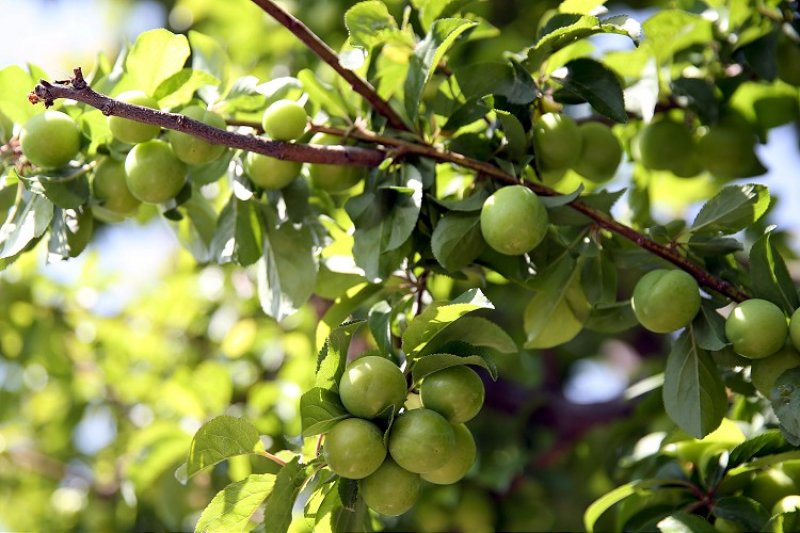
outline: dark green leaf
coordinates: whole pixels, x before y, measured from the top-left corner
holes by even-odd
[[[412,367],[412,378],[414,383],[419,383],[424,377],[437,371],[456,366],[472,365],[481,367],[485,369],[489,372],[493,379],[497,379],[497,369],[493,362],[485,357],[476,355],[463,357],[458,355],[437,353],[424,356],[416,360]]]
[[[667,360],[663,391],[663,400],[667,414],[684,431],[697,438],[702,438],[718,427],[727,410],[727,396],[716,366],[707,351],[698,345],[693,329],[690,325],[675,342]]]
[[[786,440],[794,446],[800,446],[800,368],[795,368],[786,371],[779,376],[772,388],[770,398],[773,409],[779,420],[781,429]]]
[[[688,78],[682,77],[672,81],[672,89],[675,96],[687,99],[687,106],[699,115],[703,123],[708,124],[713,124],[717,122],[719,115],[719,108],[720,106],[715,93],[715,86],[706,80],[701,78]]]
[[[433,196],[428,197],[430,200],[443,207],[451,211],[464,212],[471,212],[480,211],[486,199],[490,195],[486,189],[478,189],[469,196],[460,200],[453,200],[439,199]]]
[[[319,355],[316,374],[315,386],[325,389],[334,391],[338,390],[338,384],[347,362],[347,354],[353,334],[364,324],[363,320],[342,325],[333,329]]]
[[[706,520],[698,516],[683,511],[679,511],[660,521],[657,525],[661,533],[717,533],[717,530]]]
[[[768,430],[767,432],[747,440],[738,445],[731,451],[729,461],[729,468],[734,468],[757,458],[793,450],[794,449],[777,430]]]
[[[295,457],[292,461],[283,466],[275,478],[274,486],[265,506],[263,528],[264,533],[286,533],[292,520],[292,514],[295,502],[302,486],[308,476],[304,466],[299,463],[299,458]]]
[[[582,182],[576,190],[571,193],[557,196],[541,196],[540,201],[549,209],[565,206],[578,198],[584,189]]]
[[[716,310],[713,305],[709,300],[703,300],[699,312],[692,323],[697,344],[701,349],[712,351],[722,350],[728,343],[725,333],[725,320]]]
[[[718,499],[714,504],[712,508],[712,513],[717,517],[732,521],[742,526],[748,531],[759,531],[769,519],[770,515],[764,507],[758,502],[750,498],[743,496],[727,496]]]
[[[314,387],[303,394],[300,401],[301,424],[303,437],[308,437],[328,432],[339,421],[351,416],[342,405],[337,393],[331,390],[319,387]]]
[[[627,114],[625,108],[623,94],[621,85],[615,74],[609,69],[597,61],[586,58],[578,58],[566,64],[567,76],[561,80],[562,86],[561,90],[572,96],[589,103],[598,112],[618,122],[623,123],[627,122]]]
[[[505,97],[510,104],[521,105],[527,105],[535,99],[539,92],[530,74],[517,63],[513,61],[509,63],[478,63],[456,69],[455,75],[464,96],[468,99],[477,99],[491,94]]]
[[[394,353],[395,349],[393,343],[391,328],[392,310],[391,306],[385,301],[378,301],[370,310],[368,316],[368,326],[377,345],[380,350],[385,353]]]
[[[528,140],[524,128],[518,118],[509,112],[497,109],[496,113],[505,134],[508,145],[509,152],[514,159],[521,159],[526,153]]]
[[[464,316],[452,323],[443,330],[420,352],[420,356],[436,353],[454,353],[448,351],[448,347],[453,346],[455,342],[460,346],[468,346],[463,352],[468,355],[471,347],[474,353],[478,353],[477,348],[485,348],[497,352],[506,354],[515,353],[519,351],[515,342],[500,326],[484,318],[472,316]],[[462,350],[458,350],[458,355],[462,354]]]
[[[583,257],[580,278],[583,292],[590,304],[610,304],[615,302],[617,297],[617,270],[616,266],[607,254],[598,253],[591,257]]]
[[[431,238],[431,246],[435,259],[446,269],[452,271],[459,271],[476,259],[482,252],[486,245],[481,232],[479,214],[465,213],[449,213],[439,220]]]
[[[592,223],[592,220],[568,206],[562,206],[547,210],[551,223],[559,225],[584,225]],[[580,200],[587,205],[608,214],[613,206],[626,191],[622,189],[614,192],[604,191],[600,191],[582,196]]]
[[[733,234],[752,225],[767,211],[770,203],[770,196],[766,186],[754,184],[728,186],[724,188],[715,196],[703,205],[690,228],[693,233],[718,234]]]
[[[791,277],[784,261],[777,249],[771,241],[771,233],[767,233],[755,242],[751,248],[750,255],[751,276],[753,289],[753,296],[771,301],[783,309],[786,313],[791,313],[800,306],[800,299]]]
[[[705,235],[692,235],[687,244],[692,252],[701,257],[718,257],[743,250],[743,244],[734,238],[728,237],[717,237]]]
[[[638,321],[632,309],[630,300],[626,300],[610,304],[604,304],[596,305],[592,310],[589,318],[585,325],[586,328],[592,331],[614,334],[627,330],[638,325]]]

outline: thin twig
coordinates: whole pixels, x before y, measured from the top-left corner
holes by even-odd
[[[259,451],[258,454],[277,464],[281,466],[286,466],[287,463],[275,455],[269,452],[265,451]]]
[[[376,111],[385,117],[393,128],[409,132],[409,128],[400,116],[387,101],[380,97],[371,84],[354,72],[343,67],[340,62],[338,54],[307,27],[304,23],[287,12],[271,0],[251,0],[291,32],[311,50],[330,66],[344,79],[348,82],[355,92],[362,96],[372,107]]]

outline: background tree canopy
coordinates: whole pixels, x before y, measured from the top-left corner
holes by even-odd
[[[796,167],[800,162],[800,14],[796,0],[639,1],[323,0],[48,1],[24,6],[0,0],[0,10],[13,27],[0,70],[0,531],[797,531],[800,526],[800,316]],[[399,399],[387,400],[394,378],[381,377],[381,395],[361,384],[348,361],[378,355],[400,378]],[[353,436],[367,418],[376,455],[349,456],[368,445]],[[463,472],[431,464],[437,455],[465,457]],[[265,110],[286,99],[296,106],[266,121]],[[327,60],[315,34],[339,55]]]

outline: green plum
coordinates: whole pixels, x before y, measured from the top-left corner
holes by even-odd
[[[381,466],[371,475],[359,481],[359,493],[369,508],[380,514],[388,516],[399,516],[412,508],[417,500],[421,484],[420,476],[401,467],[390,458],[387,458]]]
[[[339,422],[326,434],[323,450],[324,457],[331,469],[340,476],[350,479],[363,479],[377,470],[383,463],[387,453],[383,440],[383,433],[375,424],[358,418],[349,418]]]
[[[581,153],[582,138],[580,130],[574,120],[565,114],[557,113],[545,113],[535,120],[533,128],[535,151],[540,171],[555,171],[562,170],[572,167],[578,160]]]
[[[482,235],[491,248],[505,255],[521,255],[532,250],[541,243],[547,233],[549,222],[547,211],[544,205],[534,192],[522,185],[513,185],[500,189],[487,198],[481,209],[480,224]]]
[[[284,188],[298,177],[302,167],[301,163],[293,161],[280,160],[272,157],[252,152],[248,152],[244,159],[244,168],[253,183],[260,187],[270,190],[276,190]]]
[[[800,309],[796,309],[793,313],[790,320],[789,331],[790,339],[792,344],[796,349],[800,351]]]
[[[781,350],[774,354],[764,358],[753,360],[751,367],[751,381],[758,391],[768,399],[771,395],[771,389],[778,377],[786,371],[795,368],[800,367],[800,353],[788,342]]]
[[[731,179],[751,176],[759,165],[754,151],[756,142],[756,138],[751,126],[743,119],[732,116],[709,128],[700,138],[698,142],[698,156],[702,165],[713,175],[722,179]]]
[[[290,141],[295,140],[302,136],[305,130],[308,120],[308,116],[303,106],[291,100],[280,100],[271,104],[265,111],[262,118],[262,126],[266,135],[275,140],[284,141]]]
[[[125,161],[126,181],[128,188],[133,196],[143,202],[156,204],[163,203],[174,198],[185,184],[187,169],[185,164],[179,160],[169,144],[160,140],[152,140],[136,145],[128,154]]]
[[[160,131],[160,126],[143,123],[117,116],[108,116],[108,124],[112,134],[116,139],[124,143],[131,144],[143,143],[156,137]],[[124,92],[117,96],[117,100],[126,103],[156,109],[158,109],[158,104],[156,100],[148,96],[144,92],[135,90]]]
[[[68,115],[60,111],[47,110],[30,118],[23,128],[20,137],[21,150],[32,164],[45,168],[56,168],[64,166],[76,156],[80,149],[81,135],[77,123]]]
[[[469,421],[479,413],[484,401],[484,384],[476,372],[465,366],[454,366],[432,373],[424,378],[419,389],[421,402],[425,408],[434,410],[446,418],[452,424],[458,424]]]
[[[347,410],[354,415],[363,418],[373,418],[383,414],[388,409],[393,407],[396,413],[403,405],[407,396],[407,387],[405,378],[401,370],[391,360],[378,356],[366,356],[355,360],[347,366],[339,382],[339,393],[342,403]]]
[[[455,433],[451,424],[439,414],[429,409],[421,408],[405,412],[396,418],[389,434],[389,452],[392,458],[402,467],[412,472],[419,473],[426,473],[431,472],[443,466],[446,462],[455,444]]]
[[[94,197],[101,203],[98,207],[112,213],[125,216],[130,214],[137,210],[141,202],[133,196],[128,188],[124,162],[115,160],[111,158],[104,158],[97,166],[94,172],[92,184],[92,190]]]
[[[771,509],[784,497],[797,494],[798,489],[793,480],[782,471],[775,468],[771,468],[756,475],[752,482],[744,491],[744,495],[749,497],[759,502],[767,509]]]
[[[613,177],[622,159],[623,152],[619,140],[609,127],[597,122],[587,122],[579,126],[582,139],[580,155],[572,168],[585,178],[596,183],[601,183],[607,181]]]
[[[689,177],[699,174],[702,170],[697,158],[697,152],[691,130],[683,124],[670,119],[667,118],[652,122],[643,128],[636,139],[634,153],[642,164],[649,169],[669,171],[680,177]]]
[[[455,436],[455,444],[446,462],[440,467],[430,472],[425,473],[421,475],[422,479],[432,483],[445,485],[455,483],[463,478],[467,473],[475,462],[477,454],[477,450],[475,442],[471,432],[464,424],[453,425]]]
[[[340,193],[356,185],[365,176],[365,171],[363,167],[354,166],[323,164],[309,164],[309,175],[313,183],[319,188],[328,192],[335,193]],[[341,145],[341,139],[336,136],[323,133],[317,133],[310,139],[310,144],[332,146]]]
[[[697,282],[687,273],[681,270],[658,269],[647,273],[638,281],[634,289],[632,300],[632,305],[636,318],[642,326],[651,331],[658,333],[668,333],[686,326],[694,317],[700,309],[701,299]]]
[[[212,144],[189,134],[171,130],[168,134],[168,138],[176,155],[180,160],[189,165],[204,165],[216,160],[223,154],[226,148],[225,146]],[[194,105],[185,108],[181,111],[182,115],[201,122],[218,129],[225,130],[227,126],[222,116],[199,106]]]
[[[774,354],[784,346],[788,332],[787,320],[782,310],[774,304],[766,300],[753,298],[745,301],[737,305],[726,320],[725,329],[726,336],[731,343],[735,352],[747,358],[756,359],[764,358]]]

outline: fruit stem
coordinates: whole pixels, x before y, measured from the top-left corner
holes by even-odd
[[[258,454],[281,466],[286,466],[287,463],[278,457],[271,453],[266,451],[259,451]]]

